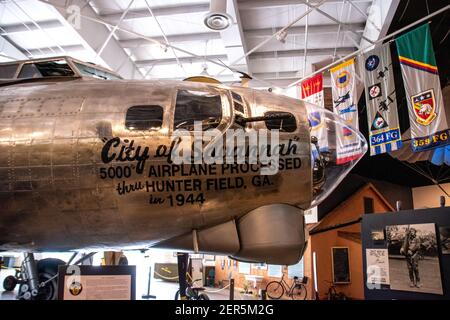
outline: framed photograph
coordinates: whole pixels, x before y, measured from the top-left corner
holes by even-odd
[[[415,292],[439,294],[443,294],[439,257],[439,252],[437,244],[436,227],[434,223],[425,223],[423,224],[396,225],[386,226],[386,240],[388,244],[390,285],[390,289]]]
[[[349,253],[349,247],[331,247],[332,261],[332,265],[333,283],[338,284],[345,284],[350,283],[350,276]]]
[[[374,244],[375,243],[383,243],[385,241],[385,237],[384,230],[372,230],[371,233],[371,238]]]
[[[442,255],[449,255],[450,253],[450,225],[448,226],[443,226],[439,227],[440,243]]]

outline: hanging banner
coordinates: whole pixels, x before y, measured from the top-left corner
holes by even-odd
[[[370,154],[371,156],[396,150],[402,147],[401,135],[399,126],[397,105],[391,58],[390,48],[388,43],[363,55],[365,92],[369,132]]]
[[[354,59],[345,62],[331,69],[330,68],[331,76],[333,102],[333,109],[335,113],[345,120],[346,123],[357,130],[359,129],[358,121],[357,102],[357,98],[355,78],[355,72]],[[336,132],[337,164],[344,164],[360,157],[360,143],[358,137],[353,132],[346,127],[342,127],[342,132]]]
[[[318,74],[306,80],[301,83],[301,99],[319,106],[323,108],[324,106],[323,80],[322,74]]]
[[[436,64],[431,35],[428,24],[425,24],[396,39],[397,50],[399,57],[408,105],[411,133],[411,145],[414,152],[418,152],[431,149],[449,144],[449,129],[444,107],[438,72]]]
[[[323,79],[322,74],[319,74],[306,80],[301,83],[301,96],[302,100],[304,100],[320,107],[320,108],[324,108]],[[311,135],[317,138],[320,151],[328,151],[328,142],[327,131],[324,127],[324,113],[318,108],[307,108],[309,122],[311,126]],[[317,152],[313,149],[313,153]]]

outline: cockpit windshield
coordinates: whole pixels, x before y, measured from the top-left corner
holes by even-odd
[[[83,64],[77,62],[73,62],[78,69],[82,76],[93,77],[98,79],[111,80],[116,80],[120,79],[119,77],[113,74],[99,69],[89,65]]]
[[[60,57],[55,58],[43,59],[24,61],[19,61],[12,63],[0,63],[0,80],[18,80],[39,79],[57,77],[67,77],[69,80],[84,77],[106,80],[117,80],[122,78],[120,76],[101,67],[93,64],[85,63],[76,60],[70,57]]]
[[[328,196],[363,156],[367,150],[367,143],[363,135],[357,130],[347,124],[342,118],[330,111],[312,104],[305,102],[307,110],[310,127],[311,145],[311,154],[313,173],[313,200],[311,206],[316,206]]]
[[[64,58],[60,60],[46,61],[27,63],[23,65],[18,76],[19,79],[34,78],[40,78],[58,76],[75,76],[75,73]]]

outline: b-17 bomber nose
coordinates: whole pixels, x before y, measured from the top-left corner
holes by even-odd
[[[311,148],[312,173],[313,183],[313,198],[311,206],[316,206],[326,198],[338,185],[368,150],[366,139],[359,131],[347,123],[346,120],[328,110],[309,103],[305,102],[310,126]]]

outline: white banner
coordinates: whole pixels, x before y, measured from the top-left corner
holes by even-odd
[[[331,76],[333,102],[333,109],[335,113],[345,120],[346,124],[359,131],[358,117],[357,100],[355,69],[354,59],[351,59],[331,69],[330,68]],[[351,130],[346,127],[336,129],[343,132],[336,132],[337,164],[344,164],[360,157],[360,144],[358,136]]]

